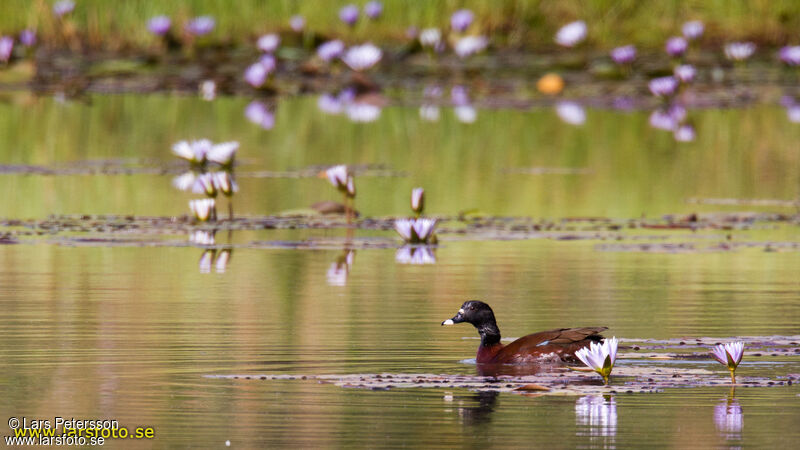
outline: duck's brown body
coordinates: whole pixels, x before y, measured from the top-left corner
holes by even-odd
[[[593,341],[598,342],[602,340],[601,332],[607,329],[607,327],[585,327],[583,328],[568,328],[545,331],[528,335],[514,341],[507,345],[496,343],[488,345],[480,345],[477,352],[476,362],[480,364],[527,364],[540,362],[544,359],[559,359],[573,362],[577,360],[574,355],[576,351],[588,345]]]
[[[604,338],[599,334],[608,327],[563,328],[540,332],[524,336],[504,346],[500,341],[501,337],[491,308],[485,303],[473,300],[464,303],[456,316],[443,322],[443,326],[463,322],[470,323],[477,328],[481,338],[481,343],[477,351],[476,360],[477,364],[539,364],[548,360],[576,361],[575,352],[584,347],[589,346],[591,342],[601,342]]]

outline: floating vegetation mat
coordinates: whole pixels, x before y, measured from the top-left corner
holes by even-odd
[[[529,217],[437,216],[437,232],[443,245],[448,241],[484,241],[542,239],[570,241],[575,240],[595,240],[612,242],[595,245],[597,251],[665,253],[727,252],[753,248],[768,251],[800,251],[800,241],[753,241],[733,239],[733,231],[769,229],[800,224],[800,214],[746,213],[716,213],[681,216],[670,215],[652,219],[617,219],[597,217],[575,217],[558,220],[535,219]],[[198,222],[191,216],[159,217],[124,215],[54,215],[40,220],[0,219],[0,244],[12,244],[46,242],[59,245],[160,246],[209,246],[205,243],[198,244],[189,239],[166,239],[177,235],[188,236],[198,232],[214,233],[281,229],[292,230],[314,229],[321,230],[341,229],[346,231],[342,237],[312,238],[294,241],[261,240],[235,244],[239,247],[316,249],[343,248],[395,248],[402,242],[392,233],[395,217],[359,218],[348,224],[343,215],[297,214],[237,217],[210,222]],[[373,237],[355,236],[356,229],[389,232],[388,236]]]
[[[476,367],[478,374],[383,373],[298,375],[292,374],[225,374],[204,376],[211,379],[313,381],[332,384],[340,387],[379,390],[406,388],[427,388],[466,389],[477,391],[509,392],[530,395],[575,395],[621,393],[651,393],[670,388],[692,388],[731,384],[727,369],[710,358],[708,349],[720,340],[712,338],[695,338],[683,340],[627,340],[621,349],[608,386],[604,386],[599,376],[579,368],[559,366],[530,366]],[[800,336],[739,337],[745,344],[745,356],[737,372],[737,387],[759,387],[790,386],[800,382]]]

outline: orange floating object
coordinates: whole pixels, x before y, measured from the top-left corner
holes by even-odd
[[[548,95],[557,95],[563,90],[564,86],[564,81],[558,74],[552,73],[548,73],[539,79],[537,83],[537,89],[542,93]]]

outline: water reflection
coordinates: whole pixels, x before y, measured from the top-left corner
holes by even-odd
[[[346,286],[348,276],[354,262],[355,250],[344,250],[331,265],[328,270],[326,275],[327,279],[327,283],[331,286]]]
[[[577,436],[589,436],[593,442],[596,438],[604,438],[595,443],[605,446],[613,446],[615,441],[614,438],[617,432],[617,414],[614,396],[587,395],[589,396],[580,397],[576,402],[575,408],[576,418],[576,424],[579,428],[577,432]]]
[[[405,245],[396,251],[395,259],[397,263],[404,264],[416,264],[420,265],[427,264],[436,264],[436,258],[434,249],[428,246],[417,246]]]
[[[465,401],[459,401],[458,413],[460,422],[465,425],[473,425],[487,423],[491,421],[491,416],[495,409],[499,392],[497,391],[481,391],[470,397],[468,401],[476,403],[474,406],[464,406]]]
[[[215,269],[216,273],[221,274],[225,273],[232,256],[233,251],[232,248],[225,248],[221,249],[205,249],[201,255],[198,265],[200,274],[204,274],[211,273],[213,267]]]
[[[469,124],[474,123],[477,119],[477,111],[470,101],[467,89],[463,86],[458,85],[451,88],[451,101],[454,106],[454,112],[456,117],[460,122]]]
[[[742,407],[734,396],[734,391],[732,390],[730,396],[719,403],[715,406],[714,415],[714,419],[717,430],[720,436],[727,440],[740,440],[742,437],[741,433],[743,428],[743,414]]]

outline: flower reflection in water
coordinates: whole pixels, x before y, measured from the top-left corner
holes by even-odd
[[[407,245],[398,249],[395,256],[396,262],[400,264],[413,264],[417,265],[432,264],[436,264],[436,258],[434,250],[427,246],[411,246]]]
[[[327,272],[327,283],[331,286],[346,286],[348,276],[354,262],[355,250],[345,250],[337,259],[336,261],[332,263]]]
[[[200,274],[204,274],[211,273],[213,267],[216,271],[216,273],[221,274],[225,273],[232,257],[233,252],[232,248],[224,248],[220,250],[214,249],[205,249],[201,255],[198,265]]]
[[[734,397],[732,391],[731,396],[717,404],[714,411],[714,420],[719,435],[727,440],[736,440],[741,439],[741,434],[743,426],[743,416],[742,407]]]
[[[617,430],[617,413],[615,400],[613,396],[587,395],[578,399],[575,404],[576,424],[580,427],[577,433],[578,436],[603,437],[615,437]],[[613,444],[613,440],[606,443]]]

